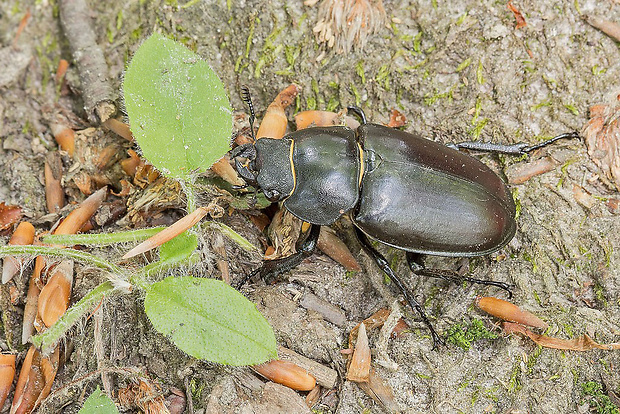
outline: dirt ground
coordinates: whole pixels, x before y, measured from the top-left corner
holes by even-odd
[[[154,31],[170,34],[207,59],[226,85],[234,108],[243,113],[238,86],[249,85],[259,116],[278,92],[293,82],[303,89],[295,109],[340,109],[352,104],[360,105],[373,122],[387,123],[394,108],[408,119],[405,129],[442,142],[477,139],[506,143],[537,140],[584,127],[593,104],[616,101],[620,88],[620,51],[618,43],[585,22],[583,16],[590,13],[620,23],[620,3],[610,0],[562,2],[514,0],[527,25],[517,29],[515,17],[504,1],[478,1],[384,0],[387,21],[364,46],[342,54],[317,43],[313,30],[318,21],[319,3],[310,7],[300,1],[202,0],[178,7],[175,1],[111,1],[89,1],[99,45],[103,48],[113,86],[119,95],[124,66],[141,41]],[[611,412],[620,392],[620,352],[601,350],[578,352],[541,348],[525,337],[502,335],[496,320],[473,307],[476,295],[507,297],[495,288],[430,280],[410,280],[440,334],[481,319],[488,330],[501,334],[495,339],[475,341],[468,350],[452,345],[433,351],[428,332],[415,313],[401,306],[411,330],[389,341],[380,352],[378,331],[369,335],[377,372],[391,387],[402,413],[530,413]],[[572,338],[586,333],[601,343],[620,342],[620,230],[618,214],[609,210],[605,200],[619,196],[588,156],[584,143],[578,140],[561,141],[526,158],[482,156],[482,160],[503,175],[535,159],[550,156],[558,167],[512,188],[520,208],[517,235],[509,245],[491,257],[466,260],[431,258],[426,263],[449,270],[468,265],[472,276],[515,284],[513,301],[549,322],[551,337]],[[66,76],[72,91],[63,94],[55,87],[54,76],[60,58],[72,59],[58,20],[58,0],[0,1],[0,54],[3,65],[0,76],[0,202],[21,206],[40,231],[48,229],[58,216],[46,216],[42,166],[47,152],[57,148],[48,126],[53,113],[62,110],[74,112],[86,122],[79,97],[79,82],[74,65]],[[266,403],[265,391],[248,369],[225,367],[189,358],[151,328],[142,308],[140,293],[108,297],[98,321],[84,321],[65,342],[71,351],[41,412],[77,413],[85,397],[101,382],[94,347],[103,347],[105,367],[119,369],[109,375],[113,392],[125,386],[133,375],[120,369],[138,370],[160,385],[166,397],[174,387],[191,396],[194,413],[292,412]],[[352,223],[344,218],[336,226],[365,270],[352,276],[325,255],[315,254],[290,273],[289,282],[267,287],[259,283],[244,290],[273,325],[279,344],[340,371],[344,365],[339,351],[346,347],[349,330],[382,307],[391,307],[399,296],[350,236]],[[356,413],[385,412],[354,383],[340,380],[335,391],[324,391],[314,412]],[[310,292],[340,308],[347,318],[342,328],[300,306],[298,297]],[[4,305],[1,350],[26,352],[17,342],[20,307]],[[259,264],[261,256],[243,253],[232,243],[226,245],[233,277],[240,277]],[[258,246],[263,237],[243,214],[236,212],[223,220]],[[131,146],[113,133],[93,134],[79,145],[95,148],[115,142],[120,160]],[[73,301],[103,280],[83,267],[76,276]],[[69,177],[86,166],[65,161],[65,195],[75,203],[83,198]],[[218,276],[212,245],[213,233],[203,235],[204,275]],[[402,252],[382,249],[401,274],[407,272]],[[13,47],[19,22],[28,10],[33,15]],[[592,382],[602,385],[597,396],[586,395],[583,387]],[[579,190],[594,195],[587,204],[575,195]],[[102,249],[96,253],[116,258],[120,252]],[[101,231],[118,229],[129,222],[121,221]]]

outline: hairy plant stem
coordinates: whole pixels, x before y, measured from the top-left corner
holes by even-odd
[[[74,260],[91,265],[119,276],[124,273],[120,267],[106,260],[86,252],[72,249],[44,246],[34,246],[30,245],[24,246],[16,246],[4,246],[0,247],[0,257],[9,255],[20,256],[26,255],[30,256],[39,255],[73,259]]]
[[[31,338],[33,345],[41,350],[44,355],[53,350],[56,344],[66,333],[72,326],[84,317],[87,313],[91,312],[95,305],[103,301],[106,295],[113,292],[115,288],[114,284],[110,281],[105,281],[87,294],[70,308],[66,312],[55,324],[49,327],[46,331]]]
[[[46,243],[66,246],[81,245],[107,245],[125,242],[134,242],[146,240],[166,228],[164,226],[150,228],[110,233],[97,233],[62,235],[47,235],[43,237],[43,242]]]

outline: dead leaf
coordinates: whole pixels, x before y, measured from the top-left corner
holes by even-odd
[[[347,371],[346,378],[351,381],[358,382],[368,382],[369,380],[371,360],[371,352],[364,322],[359,327],[354,351],[352,356],[349,360],[349,365]]]
[[[521,325],[509,322],[504,322],[503,326],[505,333],[518,333],[527,336],[537,344],[544,347],[556,349],[580,351],[586,351],[594,349],[615,350],[620,349],[620,343],[604,344],[600,344],[593,340],[586,334],[576,338],[569,340],[551,337],[534,333]]]
[[[317,246],[321,251],[340,264],[348,271],[353,271],[357,272],[361,271],[361,267],[345,243],[338,237],[333,229],[324,226],[320,233]]]
[[[512,1],[509,1],[507,5],[508,7],[513,13],[516,20],[516,24],[515,29],[519,29],[526,26],[527,24],[523,16],[519,11],[512,3]]]
[[[104,187],[94,193],[87,198],[61,222],[54,232],[54,234],[76,234],[81,228],[93,215],[101,205],[107,194],[107,188]]]
[[[547,329],[549,325],[536,316],[529,312],[521,309],[517,306],[507,301],[492,297],[477,297],[475,303],[480,309],[494,316],[507,321],[518,323],[524,325],[536,327],[542,329]]]
[[[42,356],[40,352],[32,345],[22,366],[16,387],[10,414],[26,414],[31,412],[49,395],[59,364],[59,351],[57,347],[53,353],[46,357]]]
[[[7,205],[3,202],[0,202],[0,230],[4,230],[8,228],[12,225],[20,220],[22,216],[22,211],[20,207],[12,205]]]
[[[8,395],[12,385],[14,379],[15,373],[15,366],[16,354],[0,354],[0,407],[2,407]]]
[[[405,117],[402,113],[395,109],[391,111],[389,123],[387,125],[388,127],[395,128],[399,128],[405,126],[407,121]]]
[[[73,260],[64,260],[48,272],[52,275],[40,292],[38,302],[38,314],[45,326],[50,327],[65,313],[69,305],[70,298],[73,281]]]
[[[368,382],[361,382],[357,384],[363,391],[382,406],[390,413],[399,413],[400,410],[394,396],[393,390],[387,382],[381,378],[375,370],[371,368]]]
[[[137,407],[145,413],[154,414],[166,414],[170,412],[166,407],[164,398],[160,386],[145,379],[140,378],[137,383],[132,383],[123,388],[118,390],[118,399],[120,404],[126,407]]]
[[[581,17],[589,24],[595,28],[600,30],[617,42],[620,42],[620,25],[616,23],[597,16],[591,15],[586,14]]]
[[[616,102],[612,104],[605,104],[595,105],[590,108],[590,119],[583,128],[582,135],[584,136],[589,155],[592,160],[605,174],[614,184],[617,190],[620,190],[620,105]]]
[[[19,224],[8,242],[9,245],[31,245],[34,241],[35,230],[33,225],[31,223],[24,221]],[[3,261],[2,284],[6,283],[14,277],[14,276],[19,270],[25,259],[23,258],[18,258],[11,256],[5,256]]]
[[[316,385],[316,379],[305,370],[293,362],[277,359],[258,365],[252,366],[252,369],[267,379],[295,390],[302,391],[311,391]]]

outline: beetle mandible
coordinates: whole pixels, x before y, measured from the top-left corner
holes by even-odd
[[[497,286],[511,293],[508,284],[459,276],[455,272],[425,268],[420,260],[422,255],[430,255],[466,257],[487,255],[500,249],[512,239],[516,231],[516,210],[512,195],[503,180],[481,161],[460,151],[466,149],[515,155],[523,155],[563,138],[578,138],[577,132],[566,133],[534,145],[523,143],[508,145],[479,142],[463,142],[447,146],[423,138],[419,135],[368,122],[361,108],[349,107],[362,121],[357,130],[342,126],[308,128],[291,133],[281,139],[261,138],[250,144],[241,145],[232,151],[237,170],[246,182],[263,191],[268,200],[280,203],[296,217],[312,225],[307,237],[299,240],[296,253],[285,258],[268,261],[245,278],[238,286],[257,274],[264,278],[290,270],[315,250],[321,226],[329,226],[345,214],[350,214],[359,240],[364,249],[401,291],[412,308],[416,309],[429,329],[435,345],[443,342],[433,327],[424,310],[382,254],[370,244],[369,238],[404,251],[411,270],[418,275]],[[253,134],[254,112],[248,89],[242,89],[243,98],[250,108],[250,123]]]

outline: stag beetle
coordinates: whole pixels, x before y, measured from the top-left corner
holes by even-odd
[[[497,251],[512,239],[516,231],[516,210],[512,195],[503,180],[481,161],[458,150],[464,149],[522,155],[561,139],[579,137],[576,132],[566,133],[535,145],[523,143],[505,145],[482,142],[464,142],[447,146],[425,139],[418,135],[368,122],[361,108],[349,107],[362,121],[357,130],[342,126],[308,128],[291,133],[281,139],[263,138],[235,148],[231,153],[238,172],[248,184],[261,189],[269,201],[279,202],[296,217],[312,225],[307,237],[299,241],[296,254],[281,259],[266,261],[240,283],[239,287],[253,276],[271,277],[295,267],[315,249],[321,226],[331,225],[344,214],[350,214],[358,239],[365,250],[401,291],[412,308],[416,309],[430,330],[435,345],[442,342],[421,306],[382,254],[371,245],[369,238],[404,251],[410,268],[415,274],[457,281],[463,280],[499,287],[511,293],[508,284],[459,276],[455,272],[425,268],[420,260],[422,255],[456,256],[481,256]],[[253,132],[254,111],[248,90],[243,89],[243,98],[250,108],[250,123]]]

